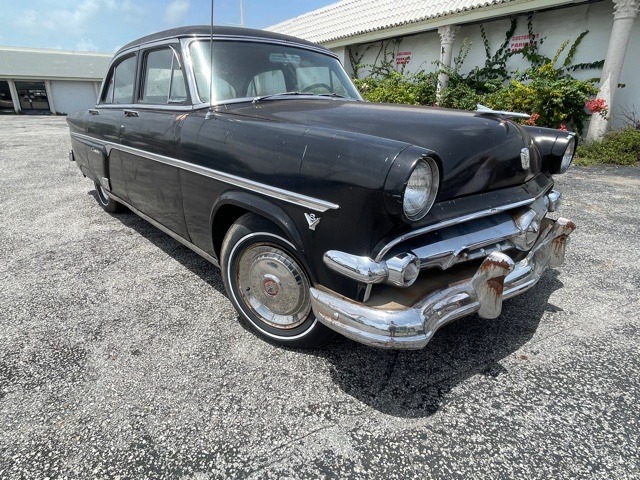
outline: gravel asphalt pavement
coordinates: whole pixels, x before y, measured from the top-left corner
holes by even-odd
[[[563,267],[547,272],[536,288],[505,303],[502,315],[493,321],[470,316],[441,329],[426,349],[410,352],[380,351],[339,337],[320,350],[298,351],[274,347],[243,329],[225,294],[218,269],[132,213],[109,215],[98,206],[93,186],[66,157],[71,144],[64,117],[0,116],[0,479],[293,478],[627,479],[640,477],[640,168],[575,168],[556,178],[565,200],[560,213],[578,223]]]

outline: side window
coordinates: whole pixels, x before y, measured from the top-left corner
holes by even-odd
[[[187,98],[184,75],[182,69],[173,49],[169,48],[158,49],[146,53],[145,57],[143,79],[143,85],[140,102],[150,104],[176,104],[184,103]]]
[[[274,70],[272,71],[264,72],[257,75],[250,81],[247,93],[247,96],[253,96],[268,95],[286,92],[287,90],[284,74],[281,70]]]
[[[134,55],[123,60],[114,67],[111,71],[106,91],[102,99],[102,103],[109,104],[129,104],[133,103],[133,97],[135,78],[136,56]]]

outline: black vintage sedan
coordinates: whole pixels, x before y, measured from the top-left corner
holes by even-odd
[[[95,185],[100,205],[112,214],[126,207],[221,268],[224,285],[243,323],[258,335],[286,346],[311,347],[323,343],[334,330],[361,343],[386,348],[412,349],[424,347],[442,324],[475,313],[487,319],[500,315],[503,301],[533,287],[547,268],[561,265],[573,223],[554,214],[561,200],[551,176],[566,171],[572,160],[577,139],[571,133],[517,125],[505,113],[483,109],[473,112],[363,102],[334,53],[304,40],[258,30],[204,26],[178,28],[143,37],[123,47],[114,56],[95,108],[67,116],[73,148],[69,156]]]

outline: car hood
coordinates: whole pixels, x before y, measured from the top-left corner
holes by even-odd
[[[326,99],[306,99],[288,98],[275,100],[270,99],[255,103],[231,108],[229,113],[280,122],[372,135],[426,148],[435,151],[442,161],[442,180],[439,196],[440,200],[523,183],[539,172],[539,163],[533,155],[530,168],[523,168],[520,156],[521,149],[530,143],[527,134],[512,122],[491,116],[457,110],[437,108]]]

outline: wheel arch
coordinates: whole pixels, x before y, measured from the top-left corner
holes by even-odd
[[[213,247],[216,257],[220,258],[220,252],[225,235],[233,223],[245,213],[254,213],[263,217],[270,221],[281,230],[285,238],[290,241],[302,254],[304,249],[301,235],[290,217],[282,208],[263,198],[248,192],[232,191],[223,193],[213,207],[211,215],[210,225]]]

